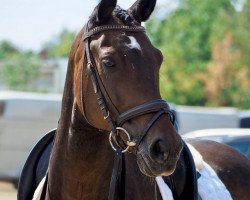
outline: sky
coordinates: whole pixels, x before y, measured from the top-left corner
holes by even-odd
[[[0,40],[7,39],[22,49],[26,49],[39,50],[44,43],[49,41],[64,29],[66,28],[72,31],[76,31],[80,30],[99,1],[97,0],[0,0],[1,9],[0,14]],[[118,3],[121,7],[126,8],[130,7],[136,0],[118,0]],[[175,6],[175,0],[158,0],[157,5],[168,4],[167,6],[171,7]]]

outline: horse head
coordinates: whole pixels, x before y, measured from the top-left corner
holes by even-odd
[[[80,33],[79,38],[85,41],[85,45],[73,45],[76,51],[75,55],[70,57],[76,67],[74,75],[74,85],[75,101],[86,121],[94,127],[98,129],[109,131],[113,131],[118,128],[117,133],[113,133],[111,140],[115,140],[118,145],[127,149],[132,152],[136,153],[138,166],[143,173],[148,176],[169,175],[173,173],[182,148],[182,142],[181,138],[174,128],[173,123],[172,115],[166,102],[161,99],[159,88],[159,71],[163,58],[161,52],[153,46],[140,24],[149,18],[155,6],[156,1],[150,0],[137,0],[128,10],[124,10],[116,5],[116,0],[102,0],[94,10],[90,18],[88,23]]]

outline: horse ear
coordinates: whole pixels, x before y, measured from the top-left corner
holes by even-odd
[[[147,20],[150,16],[154,9],[156,4],[156,0],[137,0],[128,10],[128,11],[134,18],[136,20],[139,22],[142,22]]]
[[[94,11],[95,21],[96,22],[99,24],[105,21],[112,13],[116,6],[117,2],[117,0],[101,0],[101,1],[97,6]]]

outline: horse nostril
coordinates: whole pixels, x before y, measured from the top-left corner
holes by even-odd
[[[162,163],[166,162],[168,156],[167,145],[163,142],[165,141],[159,140],[158,140],[152,144],[151,147],[150,152],[151,158],[155,160],[157,162],[162,164]]]

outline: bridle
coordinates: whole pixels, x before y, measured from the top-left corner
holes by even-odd
[[[114,150],[116,152],[115,155],[112,174],[110,184],[109,191],[109,195],[108,199],[111,200],[117,199],[116,194],[117,193],[120,200],[125,199],[125,169],[124,158],[123,153],[127,152],[131,147],[137,150],[141,142],[155,122],[164,114],[168,114],[173,124],[175,120],[173,115],[167,102],[161,99],[153,100],[137,106],[126,111],[122,113],[119,112],[109,96],[105,87],[98,72],[96,64],[92,54],[90,48],[91,37],[101,32],[112,30],[115,31],[135,32],[133,33],[145,32],[144,27],[140,26],[107,25],[101,26],[96,27],[91,30],[89,30],[87,22],[85,33],[83,39],[85,45],[85,49],[87,61],[87,68],[93,85],[94,91],[97,96],[98,105],[105,119],[108,123],[111,130],[109,137],[109,141],[111,146]],[[141,135],[137,138],[131,138],[131,137],[127,130],[122,127],[123,124],[129,120],[142,115],[148,114],[150,113],[154,113],[152,117],[148,122],[144,128]],[[120,139],[119,131],[123,131],[127,138],[126,142]],[[88,120],[84,111],[84,106],[82,101],[82,108],[83,114],[87,122],[91,125]],[[83,91],[81,88],[81,100],[83,96]],[[81,87],[83,87],[82,84],[83,80],[81,81]],[[110,113],[115,114],[111,117]],[[119,184],[118,191],[117,191],[117,187]],[[83,72],[82,74],[82,79],[83,79]],[[125,148],[123,147],[125,144]]]
[[[147,134],[149,130],[158,119],[164,114],[168,114],[173,125],[175,120],[173,113],[172,113],[168,104],[165,100],[159,99],[153,100],[137,106],[126,111],[122,113],[119,112],[109,96],[103,83],[98,72],[96,64],[92,54],[90,48],[91,37],[101,32],[112,30],[115,31],[115,30],[119,31],[121,30],[127,32],[145,32],[144,27],[140,26],[109,25],[105,25],[96,27],[91,30],[89,30],[87,22],[85,33],[83,39],[85,45],[85,49],[87,61],[87,68],[90,75],[94,90],[95,94],[97,95],[97,99],[99,107],[105,119],[108,123],[111,130],[109,137],[109,141],[111,146],[116,152],[120,151],[124,153],[129,150],[130,147],[137,149],[143,139]],[[153,117],[149,120],[141,134],[138,138],[131,138],[131,137],[127,130],[122,127],[125,122],[139,116],[144,115],[150,113],[154,113]],[[120,145],[122,141],[118,141],[119,135],[119,131],[123,131],[127,138],[127,141],[125,142],[125,148]],[[82,101],[82,106],[83,114],[87,122],[89,123],[87,118],[84,112],[84,106]],[[111,117],[110,113],[115,114]],[[84,91],[81,88],[81,93]],[[83,95],[81,94],[81,99]]]

